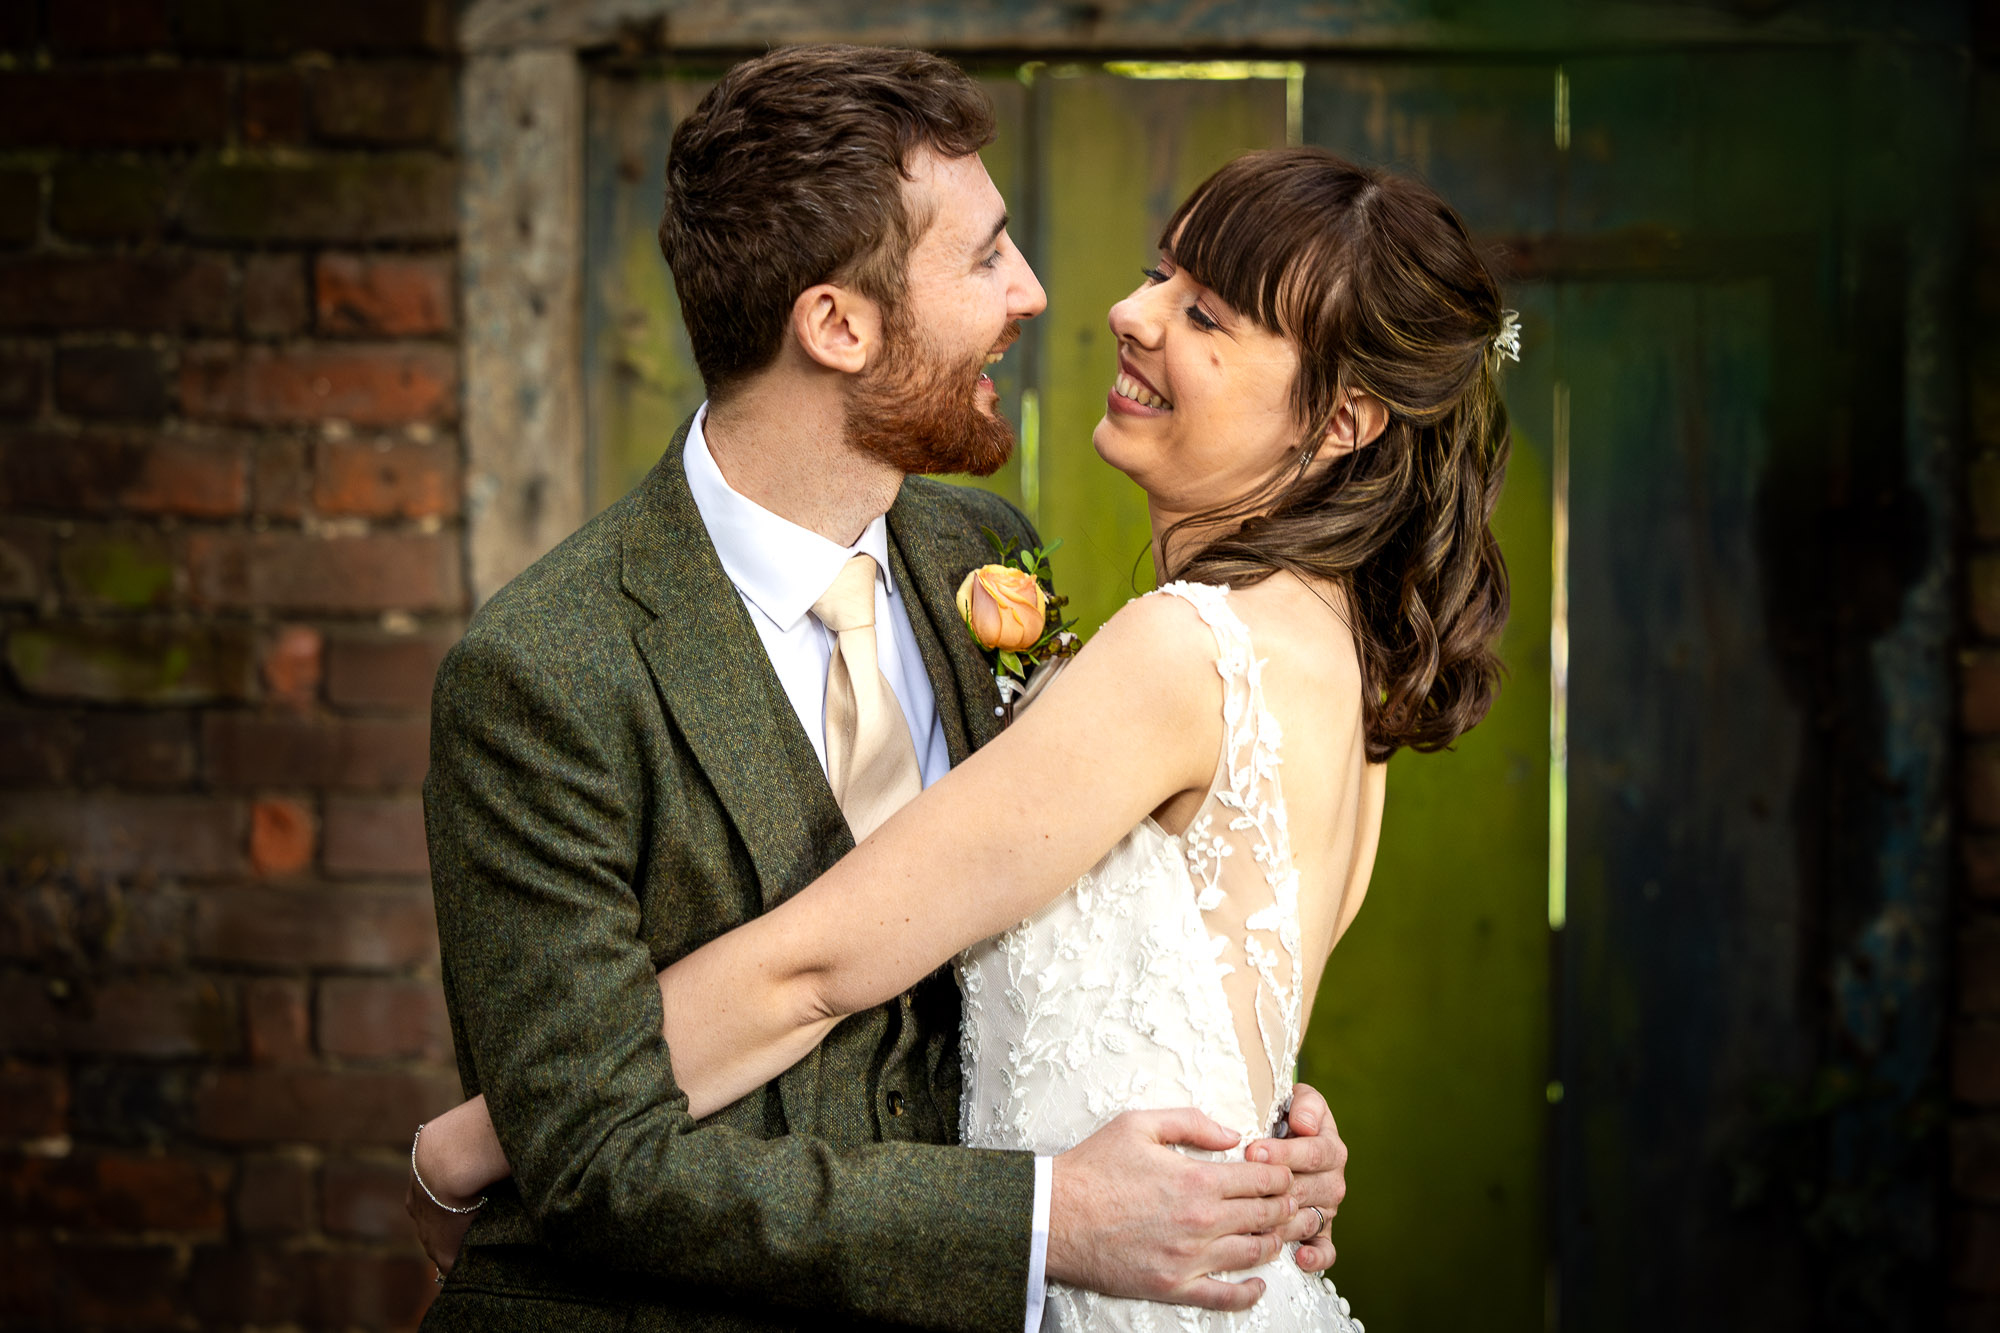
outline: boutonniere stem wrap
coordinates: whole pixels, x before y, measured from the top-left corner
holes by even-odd
[[[956,604],[971,636],[992,658],[1002,703],[997,712],[1010,720],[1014,706],[1025,690],[1036,665],[1076,653],[1082,642],[1060,612],[1068,600],[1053,592],[1048,559],[1061,543],[1023,551],[986,530],[998,560],[968,572],[957,591]]]

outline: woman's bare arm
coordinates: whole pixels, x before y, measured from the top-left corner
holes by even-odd
[[[898,813],[812,885],[773,910],[696,950],[659,974],[664,1030],[675,1078],[699,1119],[762,1086],[806,1056],[842,1018],[891,999],[966,947],[1012,926],[1047,904],[1145,816],[1180,792],[1208,785],[1220,744],[1220,682],[1213,668],[1214,638],[1185,602],[1163,597],[1135,602],[1117,614],[1016,723]],[[467,1201],[509,1173],[481,1096],[428,1123],[417,1164],[426,1184],[452,1204]],[[413,1193],[411,1206],[432,1256],[447,1268],[465,1223]]]

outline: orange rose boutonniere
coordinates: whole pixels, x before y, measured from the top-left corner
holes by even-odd
[[[1082,643],[1060,611],[1068,600],[1052,592],[1048,558],[1061,543],[1022,552],[989,530],[987,535],[999,559],[968,572],[957,591],[956,604],[975,642],[994,656],[996,681],[1002,697],[1002,714],[1011,717],[1013,705],[1026,690],[1029,676],[1038,665],[1075,654]]]

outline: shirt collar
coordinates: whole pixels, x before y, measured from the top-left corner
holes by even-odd
[[[739,592],[782,630],[790,631],[810,610],[852,556],[864,553],[874,558],[886,589],[895,593],[889,561],[885,516],[875,516],[852,547],[843,547],[760,506],[731,487],[710,453],[704,432],[707,404],[703,403],[687,433],[683,459],[690,491],[726,575]]]

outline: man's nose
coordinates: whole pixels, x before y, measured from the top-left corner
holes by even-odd
[[[1019,271],[1010,293],[1010,317],[1016,319],[1031,318],[1045,311],[1047,303],[1046,293],[1028,261],[1022,256],[1019,262]]]

